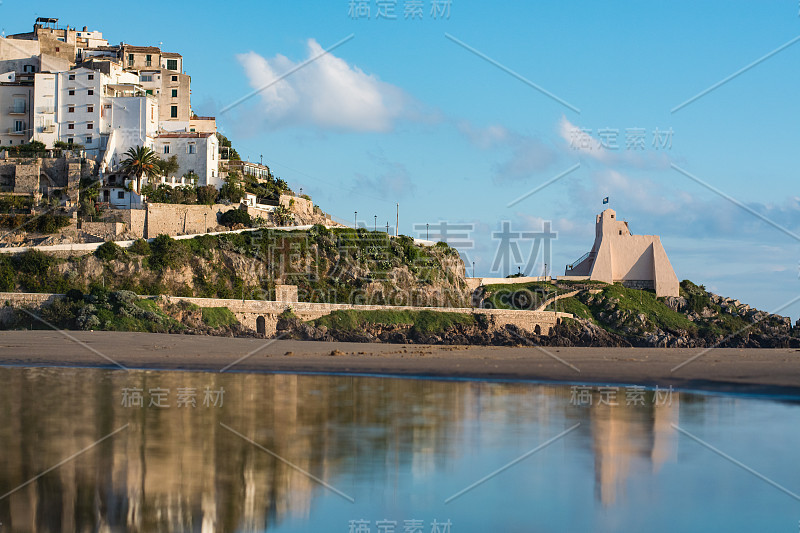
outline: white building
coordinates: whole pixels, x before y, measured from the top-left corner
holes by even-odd
[[[152,141],[158,128],[158,108],[155,99],[146,95],[135,83],[137,77],[120,69],[111,71],[111,75],[81,67],[64,72],[36,74],[33,95],[33,138],[51,147],[55,141],[84,146],[87,155],[110,160],[129,147],[141,144],[152,146]],[[110,155],[107,150],[112,131],[114,136]]]
[[[193,172],[198,175],[198,186],[213,185],[218,189],[222,186],[223,182],[219,175],[218,142],[215,133],[160,133],[155,140],[155,150],[158,156],[165,160],[176,155],[179,166],[179,170],[174,177],[179,179],[188,173]],[[171,176],[167,183],[172,184]]]

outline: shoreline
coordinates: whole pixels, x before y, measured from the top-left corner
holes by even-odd
[[[0,366],[37,366],[158,370],[337,374],[432,379],[518,381],[615,386],[632,385],[689,390],[800,398],[800,350],[791,348],[770,349],[598,348],[465,346],[301,341],[123,332],[102,332],[35,330],[31,331],[4,331],[0,337]],[[699,354],[704,354],[678,368],[674,368]]]

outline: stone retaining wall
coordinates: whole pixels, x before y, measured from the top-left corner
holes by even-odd
[[[542,334],[547,334],[561,318],[572,318],[572,314],[559,312],[525,311],[490,309],[405,306],[362,305],[301,302],[284,302],[260,300],[220,299],[169,296],[168,301],[175,303],[182,300],[203,307],[227,307],[245,327],[259,332],[259,318],[263,318],[263,334],[268,335],[275,334],[278,316],[290,306],[299,318],[305,321],[322,317],[336,310],[400,310],[449,312],[477,314],[482,314],[493,318],[498,326],[511,324],[533,333],[538,325]],[[7,303],[14,307],[24,306],[38,308],[51,302],[62,295],[40,293],[0,293],[0,325],[12,315]]]

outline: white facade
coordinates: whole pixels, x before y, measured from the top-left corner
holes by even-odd
[[[223,182],[219,175],[218,142],[215,134],[209,133],[161,133],[155,140],[155,153],[164,160],[176,155],[179,167],[175,177],[179,178],[190,172],[194,172],[199,177],[197,186],[213,185],[218,189],[222,186]],[[171,183],[172,179],[168,179],[166,183]]]

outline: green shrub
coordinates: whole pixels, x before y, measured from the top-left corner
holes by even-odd
[[[49,269],[55,262],[54,258],[36,249],[29,249],[17,256],[17,266],[20,272],[36,276],[42,276],[46,274]]]
[[[202,319],[205,324],[214,329],[226,326],[230,326],[238,323],[238,321],[233,313],[226,307],[204,307],[202,310]]]
[[[132,253],[137,255],[141,255],[145,256],[150,255],[151,251],[150,244],[144,239],[140,238],[133,242],[131,246],[127,250]]]
[[[188,259],[188,249],[183,243],[163,234],[155,238],[150,245],[151,253],[148,260],[150,268],[156,270],[160,270],[168,268],[177,269],[181,267]]]
[[[251,217],[247,212],[241,209],[233,209],[222,214],[220,218],[220,223],[226,226],[230,227],[237,224],[242,224],[248,227],[251,223]]]
[[[124,252],[121,247],[112,241],[103,243],[94,253],[100,259],[104,261],[109,261],[117,259],[123,256]]]
[[[5,292],[12,292],[15,288],[15,268],[11,258],[7,254],[2,254],[0,257],[0,291]]]

